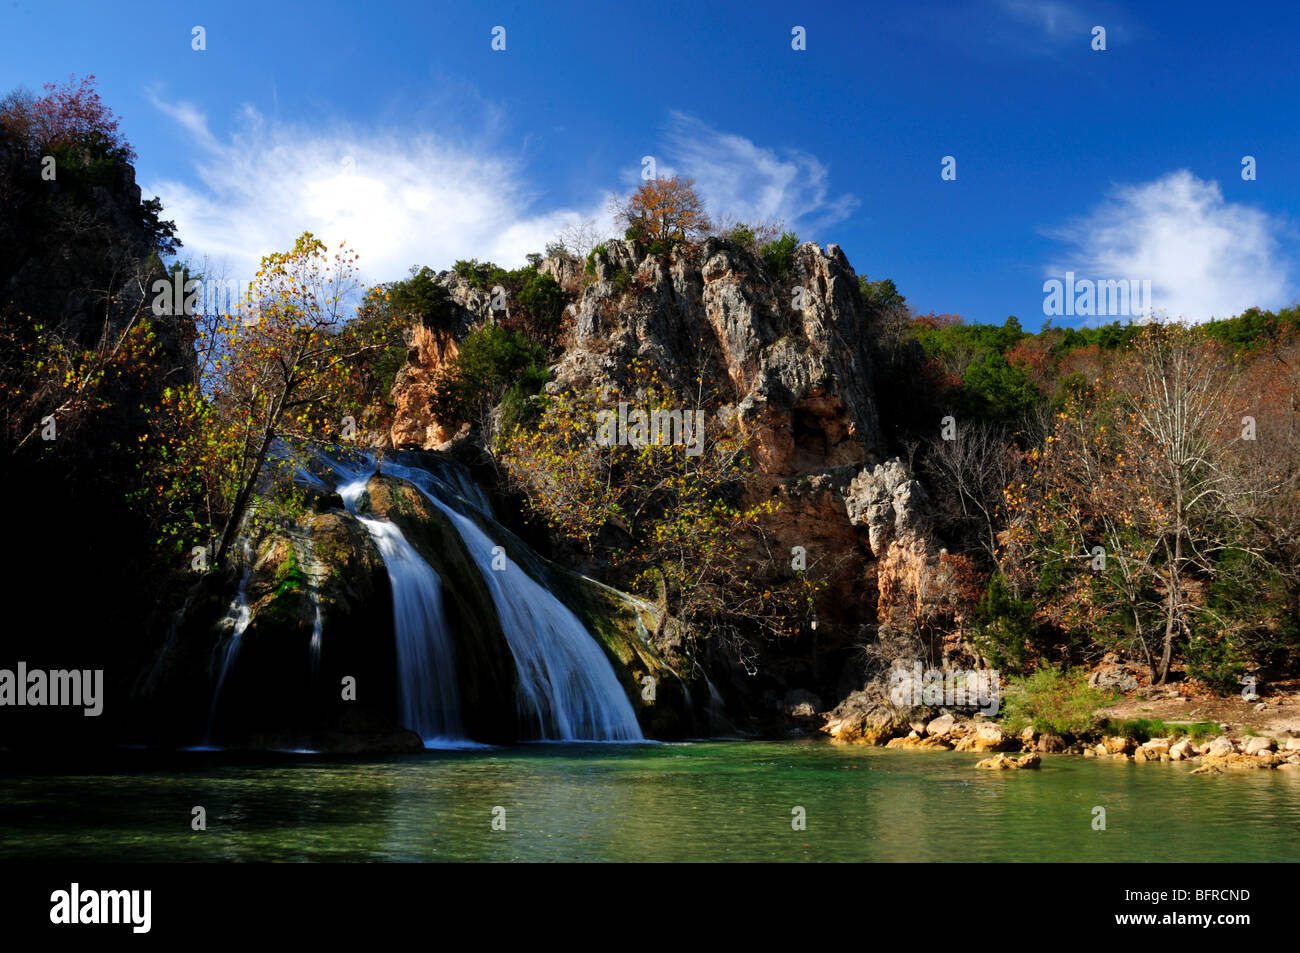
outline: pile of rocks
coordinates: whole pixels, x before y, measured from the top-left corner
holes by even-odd
[[[1018,742],[1003,731],[997,724],[972,720],[960,721],[950,714],[944,714],[927,722],[915,722],[910,725],[910,732],[905,736],[893,738],[885,746],[889,748],[931,748],[947,750],[986,752],[1012,750],[1018,747]]]
[[[1267,737],[1251,736],[1236,740],[1221,735],[1198,745],[1189,738],[1174,741],[1169,738],[1154,738],[1142,743],[1118,736],[1105,738],[1100,743],[1082,750],[1085,757],[1113,758],[1141,763],[1156,761],[1162,762],[1199,761],[1200,765],[1193,774],[1220,773],[1227,768],[1300,770],[1300,738],[1289,738],[1282,742]]]
[[[843,705],[830,715],[824,728],[835,741],[879,745],[894,749],[993,752],[1021,751],[1020,759],[1000,755],[982,760],[976,767],[1003,769],[1037,767],[1043,753],[1068,753],[1090,758],[1112,758],[1136,763],[1198,761],[1194,774],[1220,773],[1228,768],[1300,770],[1300,738],[1292,737],[1280,740],[1257,735],[1234,740],[1224,734],[1199,744],[1188,738],[1157,737],[1141,742],[1122,736],[1105,737],[1095,744],[1081,742],[1069,743],[1059,736],[1027,728],[1018,736],[1011,736],[995,723],[976,719],[964,720],[948,713],[926,720],[919,718],[911,721],[877,700],[869,704],[864,692],[857,705]],[[911,717],[924,712],[918,708]]]

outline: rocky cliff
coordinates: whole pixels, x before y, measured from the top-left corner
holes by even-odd
[[[609,383],[626,392],[632,387],[634,362],[652,369],[674,389],[690,391],[700,379],[715,383],[721,405],[718,420],[751,438],[757,477],[748,493],[781,504],[764,528],[772,550],[801,547],[827,577],[807,632],[780,645],[764,645],[757,679],[732,671],[719,676],[723,694],[753,711],[809,713],[861,686],[878,627],[911,601],[941,607],[951,571],[925,517],[925,492],[898,458],[889,459],[880,425],[874,383],[876,316],[865,307],[856,274],[839,246],[801,245],[786,275],[773,275],[761,258],[734,244],[713,237],[697,245],[679,245],[667,254],[650,254],[632,241],[610,241],[593,253],[588,268],[575,259],[547,258],[539,265],[569,294],[562,343],[546,389],[553,393]],[[459,311],[457,330],[440,335],[418,328],[392,395],[398,410],[391,441],[435,448],[458,432],[459,422],[434,420],[428,405],[428,390],[466,332],[477,324],[510,317],[491,310],[491,296],[450,271],[438,276]]]

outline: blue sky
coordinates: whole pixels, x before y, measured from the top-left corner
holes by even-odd
[[[1195,320],[1292,303],[1300,293],[1297,234],[1300,229],[1300,70],[1294,64],[1300,5],[1002,0],[884,4],[736,4],[332,3],[0,3],[0,89],[92,74],[138,153],[137,180],[176,219],[187,255],[247,276],[263,252],[288,247],[303,229],[357,247],[368,280],[399,278],[412,263],[448,268],[454,259],[476,257],[514,266],[575,220],[606,221],[609,195],[636,186],[643,156],[655,156],[658,173],[694,176],[713,214],[742,220],[782,218],[805,239],[840,244],[859,273],[893,279],[915,308],[999,323],[1014,312],[1028,329],[1043,322],[1043,280],[1072,270],[1081,277],[1152,280],[1156,309]],[[941,180],[941,159],[955,156],[957,180]],[[1258,179],[1243,182],[1241,161],[1255,156]],[[506,51],[491,50],[494,26],[506,27]],[[794,26],[806,28],[806,51],[790,48]],[[206,51],[192,50],[192,27],[206,29]],[[1106,27],[1106,51],[1091,49],[1096,25]]]

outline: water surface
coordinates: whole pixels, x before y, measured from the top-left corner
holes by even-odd
[[[1144,764],[1048,756],[1038,771],[976,771],[978,756],[952,752],[904,752],[810,741],[641,745],[555,744],[438,752],[380,760],[352,761],[300,754],[253,762],[240,755],[195,752],[116,773],[0,776],[0,859],[186,861],[599,861],[1292,861],[1300,857],[1300,779],[1295,772],[1264,771],[1193,777],[1187,764]],[[191,808],[206,807],[208,830],[191,831]],[[1106,831],[1093,830],[1094,806],[1106,810]],[[806,813],[806,830],[791,829],[796,806]],[[504,808],[505,831],[491,829],[496,807]]]

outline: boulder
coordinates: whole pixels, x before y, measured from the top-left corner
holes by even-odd
[[[1235,752],[1236,748],[1232,741],[1225,736],[1219,736],[1209,742],[1201,748],[1199,753],[1205,756],[1221,757]]]
[[[877,745],[884,743],[898,733],[901,724],[897,714],[873,693],[859,691],[851,694],[827,715],[821,730],[829,734],[832,740],[838,742]]]
[[[1140,687],[1140,678],[1147,674],[1146,668],[1122,661],[1118,655],[1112,652],[1105,655],[1097,668],[1089,676],[1088,685],[1098,689],[1121,692],[1132,692]]]
[[[1246,740],[1243,750],[1246,755],[1257,755],[1263,753],[1271,752],[1274,747],[1274,743],[1271,738],[1263,737],[1252,737]]]
[[[818,716],[823,710],[822,702],[819,696],[807,690],[798,688],[787,692],[782,702],[782,710],[789,716],[797,718],[810,718]]]
[[[1029,753],[1017,758],[1010,758],[1003,754],[997,754],[992,757],[981,760],[975,766],[980,769],[1007,770],[1013,770],[1039,768],[1042,758],[1036,753]]]
[[[1169,755],[1170,751],[1169,739],[1163,738],[1155,738],[1148,741],[1142,745],[1142,749],[1149,758],[1153,757],[1157,758]]]
[[[1204,757],[1202,767],[1192,773],[1212,773],[1226,769],[1263,769],[1272,768],[1277,760],[1270,752],[1264,752],[1254,756],[1234,752],[1229,754],[1215,755],[1211,754]]]
[[[1064,739],[1058,735],[1050,733],[1044,733],[1038,740],[1036,748],[1039,753],[1059,753],[1065,750],[1067,746]]]
[[[944,714],[932,720],[925,727],[925,733],[932,736],[939,737],[943,737],[951,734],[957,720],[950,714]]]
[[[956,744],[956,750],[963,751],[999,751],[1008,748],[1011,742],[998,725],[990,724],[981,724],[973,734],[964,735]]]
[[[948,750],[949,746],[938,737],[931,735],[922,736],[914,731],[905,737],[891,739],[884,747],[889,748],[926,749],[933,750]]]
[[[1120,736],[1113,736],[1103,739],[1102,743],[1107,753],[1112,754],[1126,754],[1130,752],[1134,746],[1133,740]]]
[[[1190,740],[1186,738],[1169,747],[1169,755],[1171,760],[1178,761],[1191,757],[1195,754],[1195,748]]]

